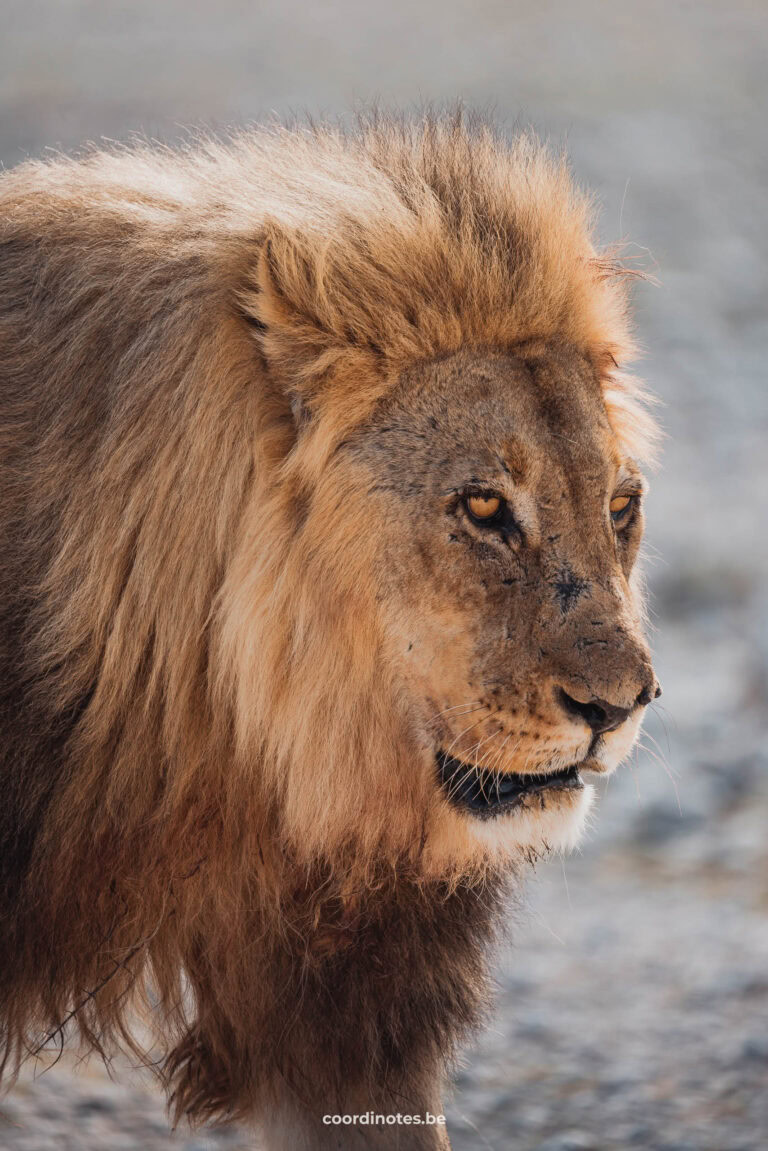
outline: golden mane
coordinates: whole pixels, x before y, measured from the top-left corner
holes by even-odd
[[[24,165],[0,178],[0,369],[4,387],[1,451],[7,538],[0,606],[6,639],[2,700],[9,779],[0,886],[8,928],[0,945],[0,1009],[7,1056],[21,1058],[71,1013],[89,1043],[134,1042],[125,1011],[148,981],[157,1006],[178,1108],[196,1115],[253,1107],[264,1072],[252,1044],[271,1027],[275,981],[259,986],[253,972],[285,963],[289,940],[309,938],[301,963],[338,947],[361,905],[360,884],[419,920],[424,891],[439,891],[452,941],[434,926],[436,954],[451,950],[472,976],[459,1014],[471,1020],[483,984],[464,924],[474,880],[479,924],[495,861],[481,860],[472,878],[423,855],[424,786],[402,763],[396,683],[382,656],[361,547],[348,538],[334,486],[334,450],[408,365],[471,347],[510,348],[558,337],[571,342],[593,363],[603,382],[610,417],[628,455],[647,455],[653,432],[638,386],[620,370],[632,351],[626,316],[627,277],[592,246],[589,199],[575,189],[566,168],[527,135],[509,143],[480,121],[459,116],[408,121],[373,116],[348,134],[335,127],[260,130],[178,151],[139,147]],[[448,1042],[428,1007],[414,1017],[432,1054]],[[410,902],[392,890],[396,870],[413,878]]]
[[[622,393],[615,415],[629,454],[643,460],[652,452],[654,435],[637,383],[618,372],[634,352],[627,319],[627,284],[637,274],[616,259],[615,248],[599,254],[592,245],[592,200],[575,187],[564,159],[556,159],[529,134],[508,143],[482,122],[458,118],[417,122],[382,120],[362,121],[360,135],[347,136],[335,131],[265,135],[256,141],[260,171],[281,190],[267,210],[260,282],[242,296],[249,312],[266,326],[265,347],[295,387],[309,394],[332,375],[331,369],[353,357],[365,376],[386,379],[381,366],[395,374],[413,362],[447,356],[463,347],[507,348],[559,336],[585,352],[604,378],[609,396]]]

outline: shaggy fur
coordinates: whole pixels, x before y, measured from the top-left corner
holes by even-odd
[[[247,1113],[303,1116],[285,1146],[326,1145],[315,1116],[327,1110],[438,1110],[441,1070],[486,1003],[485,963],[506,876],[539,841],[500,854],[487,829],[475,837],[435,797],[434,778],[415,769],[409,690],[382,629],[374,531],[345,471],[345,451],[415,367],[461,354],[563,348],[595,386],[617,459],[647,455],[653,433],[636,384],[620,370],[631,349],[626,322],[626,279],[616,261],[592,249],[588,201],[573,188],[566,170],[528,137],[507,145],[485,126],[458,117],[407,123],[373,118],[348,135],[334,128],[261,131],[179,152],[139,148],[23,165],[0,179],[1,595],[0,1021],[6,1058],[14,1064],[71,1020],[90,1046],[138,1045],[129,1025],[140,999],[148,999],[159,1036],[150,1056],[166,1080],[177,1113],[196,1118]],[[437,1146],[422,1132],[401,1146]]]

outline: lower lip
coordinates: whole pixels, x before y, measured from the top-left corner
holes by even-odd
[[[483,818],[496,816],[512,809],[524,807],[527,799],[536,796],[543,802],[546,796],[557,792],[581,790],[584,786],[577,764],[550,774],[517,774],[487,771],[467,765],[443,752],[438,752],[436,757],[439,777],[442,786],[452,803],[478,817]]]

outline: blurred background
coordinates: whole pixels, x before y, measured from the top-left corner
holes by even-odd
[[[0,44],[0,160],[5,166],[84,142],[140,135],[172,141],[200,124],[217,130],[291,112],[335,115],[373,98],[400,106],[457,99],[494,111],[510,131],[529,124],[568,150],[577,178],[598,192],[603,240],[628,239],[658,283],[637,286],[637,328],[645,354],[639,369],[657,397],[668,438],[649,501],[648,562],[657,668],[665,690],[636,758],[609,782],[582,854],[539,868],[498,964],[499,997],[490,1027],[458,1071],[448,1111],[455,1151],[624,1151],[764,1151],[768,1144],[768,391],[767,251],[768,247],[768,6],[761,0],[414,0],[253,3],[235,0],[4,0]],[[123,1074],[112,1084],[96,1062],[76,1070],[70,1058],[43,1075],[28,1073],[0,1107],[0,1148],[21,1151],[104,1148],[192,1151],[254,1147],[247,1130],[170,1134],[160,1097],[144,1082]]]

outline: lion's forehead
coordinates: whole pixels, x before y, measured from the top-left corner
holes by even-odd
[[[437,489],[445,491],[468,482],[486,483],[496,476],[511,484],[540,489],[543,500],[562,490],[574,498],[601,490],[620,462],[599,389],[590,370],[576,350],[569,353],[556,346],[552,356],[540,355],[531,361],[515,354],[464,352],[445,360],[415,366],[406,373],[356,441],[356,454],[370,464],[375,474],[406,499]]]

